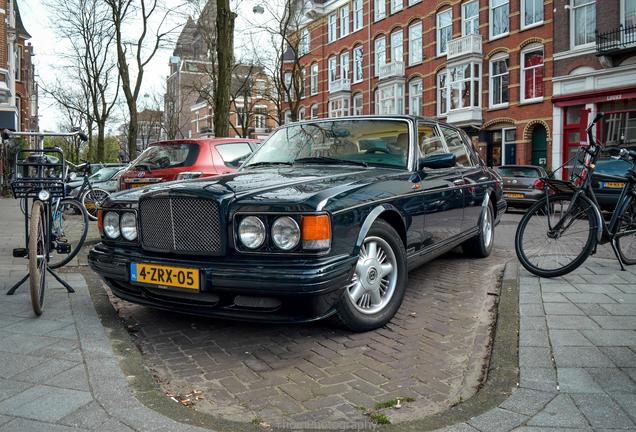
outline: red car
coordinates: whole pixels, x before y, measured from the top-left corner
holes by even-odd
[[[119,185],[119,190],[124,190],[154,183],[211,176],[234,172],[243,160],[248,156],[260,145],[260,141],[251,139],[227,138],[204,138],[202,139],[187,139],[155,142],[142,152],[120,176]]]

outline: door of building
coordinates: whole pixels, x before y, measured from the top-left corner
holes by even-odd
[[[544,126],[538,123],[534,128],[532,132],[532,164],[545,167],[547,164],[547,132]]]

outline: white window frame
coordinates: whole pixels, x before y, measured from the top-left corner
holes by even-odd
[[[410,80],[408,85],[409,95],[409,114],[412,115],[418,116],[422,115],[422,95],[423,91],[422,82],[422,78],[417,77]],[[419,91],[415,92],[414,88],[419,86]],[[417,106],[417,110],[413,110],[413,106]]]
[[[305,120],[305,108],[301,106],[299,109],[298,114],[298,120],[301,121]]]
[[[423,0],[408,0],[408,6],[412,6],[416,4],[421,2]]]
[[[489,0],[489,39],[492,40],[504,37],[510,34],[510,0]],[[508,23],[506,31],[494,35],[494,22],[495,8],[498,9],[506,6],[507,10],[507,19]]]
[[[489,108],[503,108],[509,106],[510,98],[510,62],[509,55],[504,53],[493,56],[489,63]],[[495,78],[502,78],[505,74],[500,74],[495,77],[493,70],[494,63],[500,61],[508,59],[508,69],[507,73],[508,77],[508,101],[499,103],[494,103],[494,97],[495,93],[494,90],[495,86],[494,81]]]
[[[328,105],[328,118],[335,118],[349,116],[350,114],[351,105],[349,97],[345,95],[345,97],[334,98],[329,100]]]
[[[328,79],[329,87],[331,87],[331,84],[337,80],[337,70],[338,66],[337,57],[335,56],[331,56],[328,60]]]
[[[386,64],[386,36],[380,36],[374,40],[374,62],[375,68],[374,72],[375,76],[379,76],[380,68]],[[378,49],[380,41],[381,43],[382,49]]]
[[[350,55],[348,51],[345,51],[340,54],[340,63],[339,61],[340,69],[340,78],[341,80],[345,79],[349,79],[350,66],[349,65],[350,59]]]
[[[620,0],[620,22],[624,27],[628,26],[626,21],[627,17],[626,10],[626,3],[628,2],[632,2],[636,3],[636,0]],[[634,23],[631,25],[636,25],[636,14],[635,12]]]
[[[364,55],[362,46],[358,46],[353,49],[353,83],[357,83],[362,81],[364,77]],[[358,69],[358,63],[360,67]]]
[[[449,81],[448,72],[445,68],[437,73],[436,80],[436,109],[438,117],[443,117],[447,116],[449,109]],[[444,100],[446,105],[446,110],[444,111],[441,110],[442,104],[442,100]],[[444,88],[440,85],[442,77],[445,77],[445,83]]]
[[[352,111],[352,115],[363,115],[364,97],[362,92],[358,92],[353,95]],[[358,102],[360,103],[358,106]]]
[[[308,54],[310,50],[310,33],[308,28],[306,28],[302,30],[301,34],[300,47],[299,52],[301,56]]]
[[[291,121],[292,115],[291,117],[291,112],[290,110],[286,110],[284,113],[284,123],[282,124],[289,124],[293,121]]]
[[[300,88],[299,90],[300,98],[304,98],[306,95],[306,75],[307,75],[306,71],[306,67],[301,68],[300,81]]]
[[[364,0],[353,0],[353,33],[363,28],[364,24],[364,15],[363,8]]]
[[[466,36],[469,34],[479,34],[479,25],[480,27],[479,18],[479,0],[472,0],[462,4],[461,10],[462,14],[462,36]],[[466,11],[467,5],[477,3],[477,15],[470,18],[466,16]],[[471,32],[467,32],[467,25],[470,21],[470,26],[473,30]],[[473,23],[476,22],[476,24]]]
[[[284,75],[284,86],[286,91],[285,92],[285,99],[289,102],[294,93],[293,88],[292,77],[292,73],[290,72],[285,72]]]
[[[526,70],[524,63],[524,57],[527,53],[540,50],[543,52],[543,61],[542,66],[544,71],[543,92],[545,96],[545,48],[543,45],[535,44],[531,44],[523,49],[520,54],[520,103],[530,103],[543,101],[544,96],[529,98],[525,98]],[[535,69],[540,66],[534,66],[528,69]]]
[[[570,11],[570,45],[572,49],[578,49],[595,46],[595,40],[594,36],[591,41],[581,44],[576,44],[576,22],[575,17],[577,10],[585,8],[592,6],[593,12],[595,28],[597,26],[596,17],[596,0],[588,0],[585,4],[575,5],[574,0],[571,0]],[[593,34],[595,29],[592,29],[591,32]]]
[[[15,81],[18,82],[22,80],[21,71],[22,73],[22,53],[23,47],[19,45],[17,45],[15,49]],[[20,127],[18,122],[18,128]]]
[[[515,140],[513,141],[507,141],[506,138],[506,132],[513,130],[516,136],[516,127],[509,127],[507,128],[502,128],[501,131],[501,147],[502,145],[501,151],[502,155],[501,160],[502,165],[506,165],[507,153],[507,146],[510,144],[515,144],[516,142],[516,137],[515,135]]]
[[[392,82],[392,83],[384,85],[378,87],[377,92],[378,91],[376,113],[383,115],[400,115],[404,114],[405,86],[403,82]],[[395,109],[391,110],[386,109],[385,102],[389,102],[390,101]],[[391,90],[391,94],[387,96],[388,90]]]
[[[403,0],[390,0],[390,13],[392,14],[396,13],[404,8]]]
[[[436,48],[437,56],[446,55],[448,48],[448,44],[452,38],[452,20],[453,18],[452,9],[449,8],[439,12],[436,16]],[[441,43],[442,39],[442,32],[449,28],[450,26],[450,36],[446,42],[444,51],[442,51]],[[440,26],[440,20],[442,15],[450,14],[450,24],[443,27]]]
[[[349,20],[349,16],[350,8],[348,4],[340,8],[339,12],[340,18],[340,39],[346,36],[350,33]]]
[[[318,118],[318,104],[313,104],[310,109],[310,117],[311,119],[315,119]]]
[[[391,33],[390,38],[391,43],[390,56],[390,63],[400,62],[404,62],[404,37],[403,30],[401,28]]]
[[[328,43],[330,43],[334,42],[337,38],[337,15],[335,12],[328,16]]]
[[[374,21],[379,21],[385,18],[386,16],[386,0],[374,0]]]
[[[528,2],[533,7],[535,14],[536,12],[537,0],[521,0],[521,8],[520,12],[521,18],[521,29],[527,29],[543,25],[545,18],[544,2],[541,0],[539,1],[541,9],[541,19],[530,24],[526,23],[526,9],[528,6]]]
[[[408,65],[411,66],[421,63],[423,60],[423,46],[422,42],[423,34],[423,30],[422,21],[418,21],[411,24],[408,28],[409,49],[408,56]],[[414,36],[414,34],[419,28],[419,36]],[[414,55],[417,53],[417,57]]]
[[[312,96],[318,94],[318,78],[319,68],[318,63],[313,63],[310,68],[310,93]]]
[[[460,64],[447,68],[447,102],[448,110],[452,111],[475,108],[481,108],[481,91],[482,87],[481,78],[482,80],[481,62],[470,61],[465,63]],[[470,102],[468,106],[463,106],[463,97],[461,97],[463,83],[468,81],[470,84]],[[458,84],[459,86],[458,94],[460,95],[458,99],[458,107],[452,107],[452,91],[454,84]],[[451,72],[454,68],[461,71],[463,69],[462,74],[462,78],[455,77],[455,81]],[[464,72],[467,65],[470,65],[470,77],[466,79]],[[475,96],[477,94],[477,105],[473,104]],[[474,74],[475,66],[478,66],[478,73]]]

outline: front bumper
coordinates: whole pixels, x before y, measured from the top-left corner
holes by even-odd
[[[108,246],[101,243],[89,252],[89,263],[92,269],[100,275],[118,297],[131,302],[165,310],[191,314],[241,320],[278,323],[283,322],[310,322],[327,317],[334,313],[334,308],[351,278],[358,256],[342,256],[310,259],[270,260],[251,258],[212,257],[205,259],[194,259],[150,256],[142,252]],[[183,292],[187,290],[159,288],[130,282],[130,266],[132,262],[199,268],[201,272],[201,288],[199,292]]]

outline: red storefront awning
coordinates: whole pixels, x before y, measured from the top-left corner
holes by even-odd
[[[632,98],[636,98],[636,87],[625,87],[623,88],[606,90],[594,91],[582,93],[571,94],[560,96],[554,96],[552,100],[554,104],[559,107],[564,107],[589,103],[595,103],[608,102]]]

